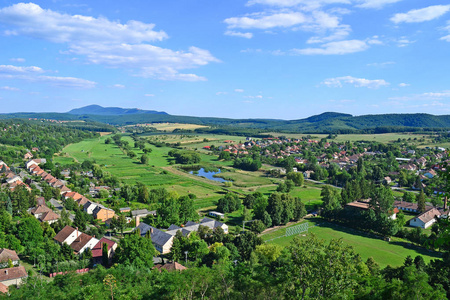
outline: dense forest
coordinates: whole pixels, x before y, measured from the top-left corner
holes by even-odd
[[[44,157],[51,158],[53,154],[60,151],[66,144],[75,143],[87,138],[91,138],[97,136],[98,134],[90,131],[77,129],[73,127],[60,124],[55,125],[38,122],[19,120],[14,119],[0,122],[0,159],[6,163],[11,164],[19,162],[23,159],[23,155],[34,148],[38,148],[39,156]]]
[[[0,118],[44,118],[48,119],[93,122],[116,125],[123,125],[158,122],[185,123],[214,126],[210,129],[197,129],[198,132],[210,131],[209,133],[235,134],[244,131],[252,135],[268,131],[314,133],[374,133],[416,131],[432,130],[436,131],[450,128],[450,115],[439,116],[427,114],[389,114],[354,116],[347,114],[328,112],[302,119],[294,120],[259,119],[238,119],[203,117],[179,116],[167,114],[163,112],[145,111],[134,109],[106,108],[93,110],[88,114],[86,109],[81,108],[67,113],[16,113],[0,115]]]

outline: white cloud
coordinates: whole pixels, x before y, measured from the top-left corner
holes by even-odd
[[[450,42],[450,35],[446,35],[448,36],[441,37],[440,40],[444,40],[448,42]],[[450,21],[447,21],[447,26],[442,29],[449,31],[447,32],[450,32]]]
[[[3,33],[7,35],[22,35],[55,43],[67,44],[69,50],[65,53],[85,56],[88,62],[95,64],[103,64],[114,67],[118,67],[135,70],[135,75],[166,80],[182,80],[191,81],[206,80],[205,78],[194,74],[180,74],[180,70],[195,68],[213,62],[219,61],[206,50],[192,47],[187,51],[175,51],[154,46],[148,43],[167,39],[168,35],[163,31],[154,31],[155,25],[132,20],[124,24],[111,21],[105,18],[97,18],[86,16],[65,14],[42,8],[34,3],[19,3],[0,10],[0,22],[11,27]]]
[[[398,13],[393,16],[390,20],[396,24],[404,22],[407,23],[414,23],[428,21],[432,20],[441,16],[448,12],[450,9],[450,5],[435,5],[424,8],[411,10],[405,13]]]
[[[450,90],[443,90],[445,91],[437,92],[427,92],[420,94],[416,94],[408,96],[394,97],[389,98],[389,100],[402,101],[408,101],[412,100],[416,101],[427,100],[438,100],[448,98],[450,98]]]
[[[113,86],[114,88],[118,88],[122,89],[125,88],[125,85],[119,84],[114,84]]]
[[[14,87],[6,86],[2,86],[1,88],[0,86],[0,90],[13,91],[19,91],[20,89]]]
[[[397,85],[400,87],[406,87],[411,85],[406,83],[405,83],[401,83]]]
[[[244,90],[242,89],[236,89],[233,91],[240,93],[244,92]]]
[[[251,0],[249,1],[248,1],[247,5],[251,5],[258,4],[271,6],[282,7],[291,7],[300,5],[313,8],[319,7],[328,4],[340,3],[345,4],[349,4],[352,2],[349,0]]]
[[[153,97],[156,95],[152,94],[144,94],[145,97]]]
[[[364,41],[358,40],[345,40],[343,41],[332,42],[321,45],[321,48],[316,48],[294,49],[292,51],[293,54],[310,55],[342,55],[347,54],[364,51],[370,47]]]
[[[392,4],[402,1],[403,0],[356,0],[357,3],[359,3],[355,6],[363,8],[368,8],[379,9],[385,6],[385,5]]]
[[[405,47],[410,45],[411,44],[415,43],[417,41],[411,41],[405,37],[401,37],[400,39],[396,40],[397,46],[400,47]]]
[[[388,65],[392,65],[396,63],[395,62],[389,61],[385,62],[377,63],[371,63],[367,64],[367,66],[380,67],[382,68],[388,66]]]
[[[11,79],[18,79],[27,81],[32,82],[38,82],[60,87],[87,88],[92,88],[98,83],[84,79],[72,77],[61,77],[40,75],[46,71],[36,66],[24,67],[8,65],[0,65],[0,78]]]
[[[251,5],[258,4],[271,6],[282,7],[290,7],[301,6],[312,9],[320,7],[331,4],[353,4],[358,7],[363,8],[367,8],[380,9],[386,5],[396,3],[403,0],[250,0],[246,5]]]
[[[345,84],[349,84],[352,85],[356,87],[364,87],[368,88],[375,89],[380,87],[389,85],[389,83],[382,79],[371,80],[369,79],[361,78],[357,78],[350,76],[344,76],[342,77],[330,78],[323,81],[322,84],[323,84],[329,87],[342,87],[344,83]]]
[[[227,92],[223,92],[219,91],[220,92],[216,92],[216,95],[220,96],[218,95],[224,95],[229,94]]]
[[[253,99],[261,99],[264,97],[262,95],[258,95],[254,96],[248,95],[249,96],[244,96],[244,98]]]
[[[229,30],[224,33],[224,34],[229,36],[233,36],[245,38],[250,39],[253,37],[253,34],[249,32],[244,32],[246,33],[233,31],[231,30]]]
[[[306,18],[303,13],[297,12],[280,12],[268,15],[260,14],[255,14],[250,16],[240,17],[234,17],[223,20],[228,26],[228,28],[257,29],[267,29],[277,27],[289,27],[300,24],[306,22]]]
[[[45,71],[40,68],[35,66],[27,67],[25,67],[9,65],[0,65],[0,74],[5,75],[18,75],[23,74],[38,73],[42,73]]]
[[[25,59],[23,58],[11,58],[10,61],[15,62],[25,62]]]

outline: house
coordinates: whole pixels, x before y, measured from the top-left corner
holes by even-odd
[[[436,171],[432,169],[431,169],[427,171],[423,174],[423,175],[430,179],[437,175]]]
[[[7,248],[4,248],[0,249],[0,268],[3,268],[8,266],[9,259],[15,267],[19,265],[19,258],[17,254],[14,250],[6,249]]]
[[[0,269],[0,283],[8,287],[12,285],[16,285],[19,286],[24,278],[28,277],[28,275],[24,267],[25,266],[18,266],[16,267],[2,269]]]
[[[109,262],[111,262],[112,258],[113,257],[118,245],[117,243],[111,240],[104,237],[92,248],[92,255],[94,263],[95,264],[102,264],[103,260],[103,244],[107,244]]]
[[[86,213],[92,215],[94,210],[98,205],[99,204],[89,201],[84,204],[83,209]]]
[[[92,249],[99,241],[99,240],[94,237],[91,236],[84,233],[82,233],[77,237],[76,237],[74,241],[70,244],[70,246],[74,251],[77,255],[82,253],[88,248]]]
[[[400,201],[396,200],[393,205],[394,205],[394,207],[404,211],[413,212],[418,213],[418,204],[416,203],[412,203],[404,201]],[[434,207],[427,205],[425,208],[426,211]]]
[[[65,243],[69,245],[82,233],[78,231],[79,230],[69,226],[65,226],[54,238],[54,240],[60,244]]]
[[[160,252],[161,254],[165,254],[169,253],[173,243],[174,236],[168,233],[162,231],[145,223],[139,223],[139,217],[135,220],[140,224],[136,224],[139,225],[134,229],[136,230],[140,230],[140,232],[141,236],[145,236],[149,231],[150,233],[151,239],[154,246],[156,250]]]
[[[208,212],[208,214],[209,216],[221,219],[223,219],[225,215],[222,213],[214,211],[212,211]]]
[[[436,221],[435,217],[440,217],[441,214],[439,210],[433,207],[425,212],[410,220],[410,226],[415,227],[420,227],[424,229],[428,228],[429,227],[435,223]]]
[[[36,217],[39,221],[43,222],[47,222],[50,224],[55,223],[60,218],[58,214],[54,213],[51,209],[44,204],[45,205],[39,205],[31,210],[30,213]]]
[[[168,262],[170,263],[160,264],[156,264],[153,269],[157,269],[160,273],[162,270],[165,270],[169,272],[174,271],[182,271],[187,269],[186,267],[176,262]]]
[[[113,217],[114,217],[115,213],[114,210],[104,207],[100,205],[96,205],[98,206],[93,210],[93,214],[94,218],[100,220],[104,222],[105,221]]]
[[[120,213],[130,212],[131,211],[130,207],[124,207],[119,209]]]
[[[132,217],[138,217],[143,218],[149,215],[153,215],[154,216],[156,215],[156,211],[149,211],[146,209],[142,209],[140,210],[135,210],[131,211]]]
[[[31,152],[28,152],[24,155],[24,159],[29,159],[33,158],[33,154]]]
[[[38,219],[38,220],[42,222],[46,222],[50,224],[57,222],[60,217],[60,216],[51,210],[47,212],[42,214]]]

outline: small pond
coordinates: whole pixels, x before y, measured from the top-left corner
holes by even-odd
[[[189,171],[190,174],[193,174],[197,176],[204,177],[211,180],[221,182],[228,182],[222,178],[218,177],[214,177],[215,173],[216,174],[222,173],[221,172],[220,168],[217,172],[209,171],[211,172],[207,172],[203,169],[205,168],[200,168],[199,170],[194,172],[195,171]]]

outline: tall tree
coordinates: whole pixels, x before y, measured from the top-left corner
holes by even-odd
[[[417,193],[416,199],[418,206],[418,211],[421,213],[425,212],[426,208],[426,200],[425,195],[423,190],[422,189],[418,195]]]

